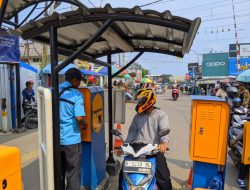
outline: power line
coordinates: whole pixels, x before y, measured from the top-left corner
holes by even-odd
[[[211,3],[207,3],[209,4],[203,4],[199,5],[186,8],[177,10],[173,10],[175,11],[178,12],[182,11],[180,12],[185,11],[190,9],[194,9],[200,7],[211,5]],[[219,4],[220,3],[230,1],[228,0],[222,0],[224,1],[214,2],[213,5],[215,4]]]
[[[232,18],[232,16],[229,16],[225,17],[218,18],[212,19],[204,20],[201,22],[206,22],[218,20],[225,19]],[[234,16],[241,17],[250,16],[250,13],[245,13],[247,14],[236,15]]]
[[[206,29],[219,28],[224,28],[229,27],[235,25],[233,24],[226,24],[228,25],[223,25],[211,26],[201,27],[198,29],[204,29],[202,28]],[[240,23],[237,23],[237,25],[239,25],[250,24],[250,22],[244,22]]]
[[[187,14],[190,14],[199,12],[207,10],[216,9],[220,9],[222,6],[223,8],[226,7],[231,6],[231,2],[230,4],[226,3],[227,4],[221,4],[220,6],[216,5],[218,6],[205,7],[202,9],[200,9],[196,10],[196,9],[185,11],[186,10],[181,11],[177,11],[177,12],[181,12],[177,14],[185,14],[183,15]],[[243,3],[250,2],[250,0],[244,0],[242,1],[238,1],[237,4],[241,4]],[[213,5],[216,3],[211,4]],[[175,11],[171,11],[174,12],[175,12]]]
[[[210,15],[206,15],[201,17],[203,19],[208,17],[212,17],[220,15],[231,14],[229,15],[233,14],[231,13],[227,11],[228,12],[224,12],[216,14],[211,13]],[[238,11],[236,12],[244,13],[245,11],[249,12],[249,8],[247,9],[236,10]]]
[[[234,38],[227,38],[223,39],[219,39],[209,40],[205,40],[195,41],[194,43],[198,42],[199,43],[207,42],[212,41],[223,41],[230,40],[234,40]],[[237,39],[250,39],[249,35],[248,37],[243,37]]]
[[[138,7],[143,7],[151,5],[156,4],[163,1],[166,2],[170,2],[175,0],[155,0],[155,1],[148,3],[144,4]]]
[[[91,0],[88,0],[89,3],[95,8],[97,7],[93,4]]]

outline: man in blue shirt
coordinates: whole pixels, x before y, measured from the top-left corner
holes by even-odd
[[[84,102],[82,94],[76,89],[79,87],[82,77],[81,71],[75,68],[70,68],[65,74],[65,80],[67,80],[58,87],[60,92],[59,96],[60,104],[60,134],[61,156],[62,186],[65,190],[65,176],[67,181],[67,190],[80,190],[81,164],[81,153],[82,153],[80,128],[84,128],[86,126],[86,122],[84,119],[85,114],[84,107]]]

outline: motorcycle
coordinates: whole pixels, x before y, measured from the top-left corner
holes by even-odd
[[[173,88],[172,91],[172,96],[174,101],[176,101],[179,96],[179,89],[175,88]]]
[[[126,190],[158,190],[156,182],[155,174],[156,170],[156,159],[154,156],[159,152],[157,144],[153,145],[154,144],[134,143],[126,143],[121,146],[122,151],[125,156],[123,162],[121,182],[121,189]],[[117,130],[114,129],[110,132],[115,136],[122,138],[122,134]],[[164,136],[170,133],[170,129],[160,132],[160,136]]]
[[[21,119],[22,123],[27,127],[25,128],[32,129],[37,128],[38,126],[38,117],[37,108],[37,104],[36,102],[34,103],[26,103],[22,106],[25,108],[25,112],[23,118]]]
[[[229,142],[235,142],[238,136],[243,133],[243,131],[244,123],[248,121],[249,119],[247,111],[247,109],[246,109],[242,107],[238,108],[235,108],[233,112],[231,114],[231,125],[229,131]],[[238,143],[231,144],[229,145],[230,149],[228,152],[229,155],[237,168],[238,167],[241,162],[242,155],[243,149],[243,142],[241,141],[236,142]]]

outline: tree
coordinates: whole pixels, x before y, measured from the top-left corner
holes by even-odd
[[[172,77],[172,75],[170,74],[163,74],[161,75],[162,79],[162,82],[165,83],[169,82],[170,81],[170,77]]]
[[[146,77],[144,76],[147,75],[147,70],[146,69],[142,69],[142,78]]]

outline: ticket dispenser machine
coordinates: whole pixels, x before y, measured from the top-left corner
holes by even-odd
[[[224,183],[225,175],[225,170],[227,150],[227,143],[229,120],[229,116],[230,112],[229,105],[222,99],[217,97],[207,96],[192,96],[192,116],[191,121],[190,144],[190,159],[194,161],[193,165],[194,169],[193,178],[193,189],[198,188],[208,188],[209,184],[213,178],[218,175],[222,177],[222,183]]]
[[[84,97],[84,102],[87,124],[87,129],[81,129],[82,145],[82,164],[81,183],[84,188],[93,190],[98,188],[99,185],[105,180],[106,176],[106,155],[105,138],[104,115],[104,106],[103,97],[104,93],[102,88],[96,87],[90,87],[84,88],[77,89],[82,93]]]

